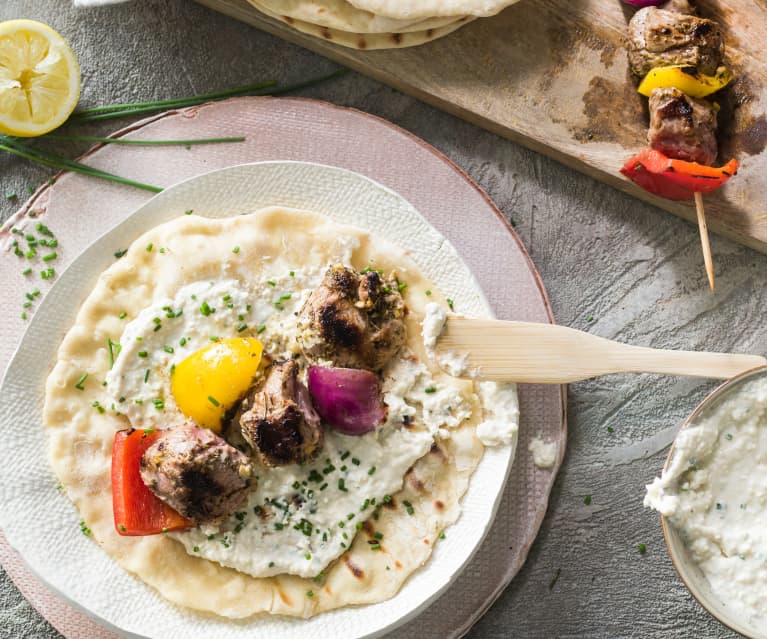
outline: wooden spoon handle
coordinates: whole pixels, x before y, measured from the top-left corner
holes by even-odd
[[[749,369],[767,364],[764,357],[747,355],[664,350],[627,345],[558,325],[490,320],[481,320],[450,316],[445,329],[437,344],[438,353],[450,352],[468,355],[469,369],[478,369],[480,378],[531,383],[567,383],[610,373],[631,372],[659,373],[725,379]]]

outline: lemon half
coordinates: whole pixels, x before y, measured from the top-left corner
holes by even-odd
[[[80,94],[80,69],[74,53],[62,36],[45,24],[30,20],[20,19],[0,23],[0,133],[22,137],[30,137],[44,134],[63,124],[75,108]]]

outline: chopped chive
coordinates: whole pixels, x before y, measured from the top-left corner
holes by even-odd
[[[145,372],[144,379],[144,383],[147,383],[150,375],[151,369],[146,369]]]
[[[45,280],[49,280],[54,278],[55,276],[55,269],[53,268],[48,268],[40,273],[42,279]]]
[[[262,325],[259,325],[256,332],[259,334],[263,332],[266,328],[265,324],[260,324]]]
[[[280,296],[280,301],[289,300],[291,299],[292,295],[293,294],[288,293]]]
[[[48,262],[56,259],[57,258],[57,254],[58,253],[54,252],[43,256],[42,260],[45,262]]]
[[[108,337],[107,342],[109,355],[110,369],[113,367],[116,357],[119,356],[121,349],[121,344],[114,342]]]
[[[154,246],[153,243],[149,243],[146,247],[146,251],[149,252],[151,252],[152,251]]]
[[[201,304],[200,309],[200,313],[204,316],[208,316],[215,312],[216,309],[209,306],[209,304],[205,301]]]
[[[193,209],[189,209],[184,212],[185,215],[191,215],[193,213]]]
[[[383,539],[384,535],[381,532],[377,531],[374,533],[374,537],[377,539]]]
[[[162,398],[157,398],[153,400],[154,407],[158,410],[163,410],[164,408],[164,402]]]
[[[428,394],[432,394],[436,392],[437,390],[437,388],[433,386],[431,386],[424,389],[424,392]]]
[[[79,527],[82,533],[86,536],[90,536],[92,533],[90,529],[82,519],[79,523]]]
[[[399,283],[398,286],[398,290],[399,292],[403,292],[407,287],[407,283]]]
[[[84,383],[87,379],[89,375],[90,374],[86,372],[79,378],[74,387],[81,391],[85,390],[83,385]]]
[[[380,550],[381,549],[381,545],[378,543],[374,543],[370,545],[370,549],[374,551]]]
[[[148,352],[146,351],[139,351],[137,354],[137,356],[141,358],[145,358],[148,356]]]
[[[588,506],[589,505],[591,504],[592,499],[591,495],[586,495],[583,500],[584,504]]]
[[[248,328],[247,325],[248,324],[242,323],[237,326],[237,333],[242,332]]]
[[[373,476],[372,475],[376,472],[376,466],[373,466],[369,469],[368,474],[369,475]]]
[[[187,339],[183,337],[182,337],[179,342],[179,345],[182,347],[186,345],[187,341]]]
[[[441,531],[439,534],[439,539],[444,540],[446,537],[446,535],[444,531]]]
[[[166,345],[163,348],[163,350],[167,353],[173,354],[174,353],[174,349],[172,346]]]
[[[267,283],[270,286],[274,287],[276,286],[276,282],[272,280],[268,280]]]
[[[30,308],[32,306],[32,302],[28,301],[27,301],[22,304],[22,307],[26,309],[26,308]]]
[[[119,250],[114,253],[114,257],[118,259],[122,257],[127,253],[127,249],[121,249],[123,250]]]
[[[92,402],[92,407],[96,408],[99,413],[99,414],[103,414],[105,411],[104,407],[97,401]]]
[[[383,498],[383,502],[388,504],[392,502],[392,496],[387,494]]]
[[[447,297],[446,301],[451,311],[454,311],[454,303],[452,299],[448,298]]]
[[[54,235],[52,231],[46,226],[40,222],[38,222],[35,227],[38,232],[43,235],[49,237],[54,237]]]
[[[647,549],[646,544],[642,543],[639,543],[637,546],[638,552],[641,554],[645,554]]]
[[[432,292],[432,291],[427,289],[425,292],[426,297],[427,296],[431,296]]]
[[[124,319],[127,317],[127,313],[123,311],[123,312],[120,313],[118,317],[120,319]]]
[[[240,252],[240,247],[238,246],[234,246],[232,250],[232,253],[237,254]]]
[[[15,193],[9,193],[6,195],[6,199],[10,201],[16,200],[18,197],[19,196]]]
[[[344,492],[348,492],[348,490],[345,486],[345,482],[344,478],[340,478],[338,481],[338,489]]]
[[[22,312],[20,316],[22,320],[26,320],[27,318],[27,314],[26,312]]]
[[[289,273],[290,278],[291,277],[295,277],[295,273],[292,269]]]
[[[212,396],[208,396],[207,398],[209,402],[215,406],[215,407],[219,407],[220,406],[220,402],[219,402]]]
[[[314,594],[312,590],[308,590],[306,593],[307,597],[312,598]]]
[[[414,509],[411,503],[412,502],[406,501],[408,500],[403,500],[402,502],[406,509],[406,511],[410,516],[414,515]]]

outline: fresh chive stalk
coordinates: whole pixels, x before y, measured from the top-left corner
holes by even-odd
[[[47,134],[44,139],[80,142],[95,142],[107,144],[129,145],[142,146],[173,146],[175,145],[186,146],[221,143],[229,143],[242,142],[246,140],[245,136],[237,137],[205,138],[180,140],[142,140],[119,138],[88,136],[72,136]]]

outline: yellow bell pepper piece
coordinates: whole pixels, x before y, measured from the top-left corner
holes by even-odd
[[[733,78],[733,73],[723,66],[718,68],[716,74],[712,76],[699,73],[692,67],[686,66],[667,66],[652,69],[645,77],[640,84],[638,90],[640,94],[649,97],[653,90],[657,88],[676,88],[688,95],[695,98],[702,98],[719,90],[728,84]]]

